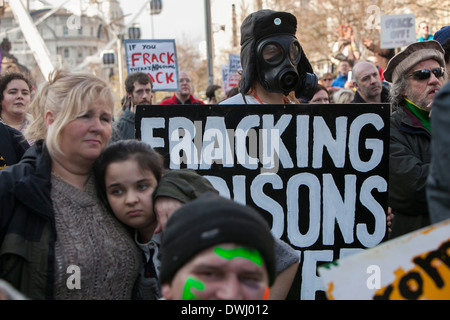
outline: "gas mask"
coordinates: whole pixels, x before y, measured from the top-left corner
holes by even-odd
[[[300,44],[296,38],[290,35],[279,35],[265,38],[258,42],[256,49],[256,53],[258,64],[257,68],[258,78],[260,83],[266,91],[282,93],[286,96],[293,90],[297,98],[309,101],[314,95],[318,80],[316,74],[307,72],[311,67],[304,53]],[[307,64],[306,66],[301,64]]]

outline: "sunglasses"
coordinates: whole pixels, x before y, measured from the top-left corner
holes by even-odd
[[[323,81],[330,81],[334,79],[331,78],[324,78]]]
[[[411,76],[416,80],[423,80],[428,79],[431,77],[431,73],[432,73],[437,77],[435,78],[443,77],[445,72],[444,68],[442,67],[438,67],[430,70],[428,69],[424,69],[416,71],[407,76],[407,77],[411,77]]]

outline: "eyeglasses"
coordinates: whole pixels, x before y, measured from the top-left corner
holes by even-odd
[[[407,77],[411,77],[411,76],[416,80],[423,80],[428,79],[431,77],[431,73],[432,73],[437,77],[435,78],[443,77],[445,72],[445,69],[442,67],[438,67],[430,70],[428,69],[424,69],[416,71],[407,76]]]
[[[181,84],[183,82],[190,83],[191,81],[191,80],[187,78],[182,78],[179,80]]]
[[[334,79],[331,78],[324,78],[323,81],[330,81]]]

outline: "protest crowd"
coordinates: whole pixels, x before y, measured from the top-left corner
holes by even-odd
[[[321,73],[314,70],[302,43],[297,37],[297,18],[292,13],[263,9],[249,14],[240,25],[240,64],[238,84],[226,91],[218,84],[209,86],[203,99],[196,95],[190,71],[178,66],[178,87],[161,100],[156,102],[154,79],[146,72],[129,73],[124,83],[126,94],[122,99],[120,113],[116,114],[114,95],[109,83],[91,74],[55,70],[44,84],[36,85],[20,71],[1,74],[0,83],[0,300],[30,299],[35,300],[186,300],[197,299],[254,300],[287,300],[300,295],[309,299],[336,299],[325,285],[317,285],[316,263],[309,265],[320,253],[299,253],[299,248],[313,246],[316,240],[305,241],[314,225],[324,244],[334,246],[335,226],[342,229],[341,241],[347,244],[357,241],[362,249],[377,247],[433,225],[445,223],[450,217],[450,107],[449,61],[450,25],[428,35],[427,21],[419,21],[416,41],[402,47],[382,49],[367,38],[360,44],[351,25],[341,24],[330,61],[335,70]],[[277,216],[280,207],[264,193],[266,189],[251,189],[256,206],[248,204],[235,192],[240,201],[233,201],[217,181],[195,169],[169,166],[157,146],[146,142],[140,127],[151,110],[202,110],[235,108],[237,118],[247,105],[265,105],[286,110],[275,120],[266,113],[256,120],[278,128],[296,118],[298,135],[304,119],[319,127],[327,112],[333,116],[351,109],[351,116],[336,118],[336,132],[342,118],[349,118],[349,141],[358,122],[379,106],[388,106],[385,127],[385,180],[378,175],[364,176],[359,200],[374,216],[365,232],[355,216],[350,230],[344,230],[345,212],[350,212],[346,201],[333,202],[339,193],[327,184],[330,175],[324,170],[321,189],[310,189],[310,193],[286,194],[286,216]],[[297,217],[297,232],[292,231],[292,207],[299,211],[300,203],[308,202],[313,212],[317,190],[324,209],[334,213],[318,221],[311,217],[305,221]],[[449,248],[440,246],[441,269],[432,269],[430,260],[424,270],[439,280],[443,268],[450,268]],[[303,168],[298,151],[286,146],[286,153],[280,153],[280,160],[286,168],[289,160],[300,174]],[[281,176],[261,173],[253,178],[252,188],[262,179],[270,179],[272,190],[283,189],[275,180]],[[362,173],[370,161],[357,161],[350,156],[349,162]],[[394,297],[389,288],[372,294],[377,299]],[[363,190],[366,183],[376,185],[382,200],[370,192]],[[402,290],[403,297],[421,298],[416,289]],[[331,161],[338,168],[338,151],[329,150]],[[289,178],[286,189],[298,183],[299,174]],[[231,173],[236,189],[244,175]],[[361,45],[374,53],[371,57],[361,55]],[[302,114],[289,113],[289,105],[301,108]],[[321,261],[330,262],[345,255],[332,255]],[[342,196],[352,192],[346,181]],[[260,215],[259,208],[264,208],[272,215]],[[309,280],[305,275],[308,267],[314,275]],[[448,293],[436,299],[450,299]],[[373,145],[371,160],[378,149]],[[323,292],[315,296],[314,289]],[[307,223],[310,229],[298,224]]]

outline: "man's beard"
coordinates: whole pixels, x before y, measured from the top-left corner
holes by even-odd
[[[426,111],[430,111],[431,110],[431,106],[429,106],[432,101],[433,100],[428,98],[428,92],[433,89],[427,89],[426,94],[421,97],[421,95],[414,92],[408,87],[407,90],[406,94],[408,94],[405,96],[419,108]]]
[[[373,87],[364,91],[363,93],[368,99],[372,100],[376,100],[376,98],[380,97],[382,89],[381,85],[380,87],[376,87],[379,88],[379,91],[375,91],[375,87]]]

